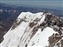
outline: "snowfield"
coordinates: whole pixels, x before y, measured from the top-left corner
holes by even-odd
[[[29,46],[42,46],[43,47],[48,46],[48,38],[54,33],[56,33],[54,30],[49,27],[46,27],[42,32],[40,28],[39,28],[37,32],[30,41],[28,45]]]
[[[30,12],[22,12],[17,18],[13,25],[12,26],[7,33],[3,36],[4,40],[0,43],[0,47],[44,47],[49,45],[49,37],[53,35],[55,33],[59,33],[57,32],[51,28],[47,26],[48,27],[44,27],[43,31],[41,27],[38,26],[41,24],[45,21],[46,16],[46,12],[45,15],[43,12],[35,13],[34,14]],[[50,12],[49,14],[51,15]],[[31,26],[30,24],[31,22]]]

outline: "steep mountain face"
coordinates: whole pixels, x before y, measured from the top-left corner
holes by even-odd
[[[0,4],[0,43],[3,39],[3,36],[9,29],[12,25],[15,20],[21,12],[27,12],[28,11],[34,13],[38,12],[42,12],[46,11],[51,13],[57,16],[58,16],[63,20],[62,16],[63,18],[62,10],[49,9],[45,8],[39,8],[31,7],[19,6],[19,7],[5,4],[1,3]]]
[[[41,47],[39,46],[44,47],[63,47],[63,21],[56,16],[55,16],[50,13],[43,12],[35,13],[34,14],[30,12],[22,12],[17,18],[16,20],[12,26],[7,33],[3,36],[4,40],[0,43],[0,47],[29,47],[33,46],[31,47],[38,46]]]

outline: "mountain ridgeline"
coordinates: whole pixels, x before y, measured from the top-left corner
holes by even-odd
[[[32,46],[37,46],[41,47],[39,46],[44,47],[63,47],[63,21],[58,17],[53,15],[53,14],[45,12],[32,13],[30,12],[22,12],[17,18],[14,22],[12,26],[7,33],[3,36],[3,40],[0,44],[0,47],[10,47],[8,46],[13,47],[13,46],[16,47],[32,47],[30,46],[34,47]]]
[[[46,11],[51,13],[57,16],[61,17],[63,17],[62,11],[60,10],[51,9],[41,8],[31,7],[19,6],[21,7],[9,5],[1,3],[0,4],[0,27],[1,25],[0,30],[2,32],[9,30],[9,29],[15,20],[21,12],[29,12],[27,11],[34,13],[41,12],[45,12]],[[6,28],[5,29],[5,27],[6,27]],[[1,34],[2,34],[2,33],[1,32]],[[3,34],[4,34],[4,33],[3,32]],[[1,36],[1,35],[0,34],[0,36]],[[62,19],[63,19],[63,18],[62,18]]]

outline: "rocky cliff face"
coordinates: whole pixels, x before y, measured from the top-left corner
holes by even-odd
[[[44,47],[63,47],[63,21],[57,17],[53,15],[50,13],[43,12],[35,13],[34,14],[30,12],[22,12],[17,18],[13,25],[12,26],[7,33],[3,36],[4,38],[5,39],[1,42],[0,47],[32,47],[30,46],[34,47],[38,46],[41,47],[39,46]]]

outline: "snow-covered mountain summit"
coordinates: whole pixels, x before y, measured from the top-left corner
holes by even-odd
[[[63,47],[63,23],[59,18],[55,16],[50,13],[43,12],[35,13],[34,14],[30,12],[22,12],[17,18],[16,20],[12,26],[7,33],[3,36],[4,40],[1,42],[0,47],[41,47],[39,46],[44,47],[59,47],[57,46],[62,47]]]

